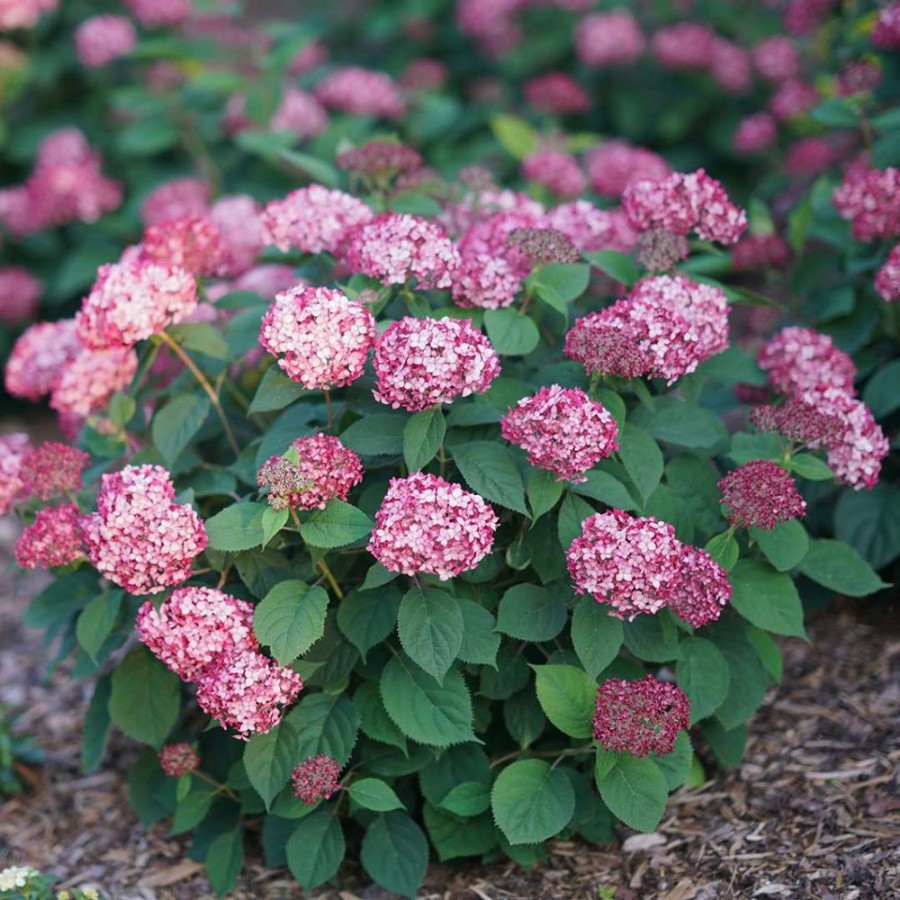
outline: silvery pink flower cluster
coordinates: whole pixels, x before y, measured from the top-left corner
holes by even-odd
[[[263,238],[266,245],[274,246],[286,252],[291,249],[297,249],[307,253],[335,253],[352,230],[372,220],[375,214],[364,202],[342,191],[328,189],[316,183],[293,192],[282,199],[269,202],[262,215]]]
[[[833,203],[842,217],[851,221],[851,233],[855,239],[867,242],[880,238],[892,238],[900,235],[900,169],[891,167],[884,170],[870,169],[865,166],[854,165],[848,169],[843,183],[833,192]]]
[[[435,475],[418,472],[406,478],[392,478],[387,492],[376,514],[368,550],[388,570],[411,576],[421,573],[437,575],[442,581],[474,568],[490,552],[499,520],[490,505],[481,497]]]
[[[135,28],[130,19],[122,16],[103,14],[88,18],[77,27],[74,37],[77,55],[81,63],[88,68],[100,68],[131,52],[137,44],[137,36]]]
[[[87,554],[91,563],[103,575],[132,594],[157,593],[190,577],[193,560],[205,549],[208,539],[202,522],[189,504],[176,505],[174,489],[169,472],[158,466],[126,466],[120,472],[102,476],[102,485],[97,498],[97,512],[86,516],[82,523]]]
[[[599,602],[611,606],[611,615],[631,621],[639,614],[654,614],[666,607],[696,628],[716,620],[731,597],[731,588],[724,571],[706,552],[678,540],[671,525],[652,517],[636,518],[621,510],[615,509],[608,512],[594,514],[583,521],[581,533],[566,551],[568,570],[577,594],[588,593]]]
[[[526,102],[534,109],[540,112],[562,115],[576,114],[586,112],[591,108],[591,101],[585,89],[566,72],[549,72],[534,77],[525,82],[523,89]]]
[[[715,33],[705,25],[692,22],[681,22],[659,29],[651,38],[650,49],[655,59],[662,67],[670,69],[705,69],[711,66]]]
[[[717,84],[730,93],[737,94],[745,92],[750,86],[752,82],[752,67],[750,53],[739,45],[718,36],[712,42],[710,66],[710,73]]]
[[[795,398],[791,398],[780,405],[766,404],[753,407],[750,411],[750,420],[759,431],[778,432],[789,440],[802,444],[828,443],[839,437],[843,426],[838,418],[827,414],[814,405]]]
[[[149,28],[170,26],[181,23],[193,13],[193,5],[191,0],[123,0],[125,6],[140,23]]]
[[[773,116],[766,112],[757,112],[742,119],[732,139],[732,145],[737,152],[746,154],[755,153],[770,147],[775,141],[777,137],[777,123]]]
[[[570,359],[583,365],[590,376],[605,376],[629,379],[643,376],[647,371],[647,360],[644,354],[634,343],[627,331],[611,327],[593,313],[578,320],[567,333],[563,353]]]
[[[23,484],[20,474],[22,463],[25,458],[33,449],[27,435],[23,433],[15,433],[7,435],[0,436],[0,515],[7,514],[19,497]]]
[[[777,269],[783,268],[787,263],[790,257],[790,249],[784,239],[776,234],[750,234],[741,238],[732,250],[732,262],[736,271],[743,272],[754,272],[770,267]]]
[[[884,50],[900,50],[900,3],[892,2],[880,10],[877,20],[872,30],[870,37],[873,45]]]
[[[763,530],[772,530],[780,522],[803,517],[806,511],[806,504],[789,473],[777,463],[766,460],[755,460],[737,467],[718,482],[723,502],[727,508],[727,520],[735,527],[753,527]]]
[[[121,262],[101,266],[96,280],[76,318],[79,338],[90,348],[97,349],[132,346],[139,341],[161,332],[168,326],[182,321],[196,309],[198,301],[196,282],[190,273],[184,270],[143,262]]]
[[[629,375],[624,371],[616,371],[623,363],[629,371],[635,368],[634,353],[617,349],[615,367],[605,366],[603,356],[611,348],[621,347],[621,343],[610,343],[610,336],[620,334],[641,355],[640,374],[664,379],[670,384],[693,371],[703,361],[728,348],[728,303],[722,291],[710,285],[697,284],[682,276],[656,276],[643,279],[634,286],[628,297],[597,313],[592,313],[577,321],[567,336],[564,353],[572,359],[583,364],[590,373]]]
[[[876,274],[875,287],[884,300],[891,302],[900,301],[900,245],[896,245],[890,252],[885,262]]]
[[[36,497],[44,502],[63,494],[76,493],[81,489],[83,471],[90,462],[90,455],[73,447],[56,442],[44,442],[24,456],[19,471],[19,477],[22,482],[21,494],[25,497]]]
[[[575,48],[578,58],[591,68],[601,68],[628,65],[637,61],[643,54],[646,44],[644,36],[636,20],[626,9],[616,9],[608,12],[591,14],[581,19],[575,34]]]
[[[58,8],[59,0],[4,0],[0,5],[0,31],[8,31],[31,28],[36,25],[41,16]]]
[[[460,265],[460,253],[440,226],[415,215],[388,213],[360,226],[351,232],[341,254],[342,261],[351,272],[364,274],[377,279],[384,285],[404,284],[415,278],[419,289],[449,289]]]
[[[205,215],[190,215],[149,225],[144,232],[140,247],[140,261],[174,270],[180,270],[196,276],[211,276],[224,274],[224,250],[221,232],[214,222]]]
[[[177,778],[195,771],[200,766],[200,758],[196,750],[190,743],[184,742],[163,745],[158,754],[158,760],[163,771],[166,775]]]
[[[329,799],[334,793],[340,789],[340,776],[341,768],[334,758],[325,754],[318,754],[308,758],[294,769],[291,778],[293,791],[296,797],[308,805],[315,805],[324,799]]]
[[[789,396],[811,391],[821,391],[831,387],[839,388],[849,395],[853,394],[856,368],[851,357],[836,346],[830,337],[810,329],[797,326],[791,326],[783,329],[760,349],[757,359],[758,364],[767,374],[770,385],[777,392]]]
[[[346,500],[351,489],[362,481],[364,472],[360,459],[354,452],[348,449],[335,436],[319,434],[294,440],[290,446],[298,458],[297,463],[287,456],[271,457],[257,472],[257,485],[267,490],[266,498],[270,506],[276,509],[299,509],[303,510],[324,509],[327,503],[334,499]]]
[[[576,197],[582,193],[585,187],[585,177],[575,158],[564,152],[550,148],[544,148],[525,158],[522,164],[522,174],[524,178],[542,185],[557,196],[565,198]]]
[[[139,610],[136,625],[139,638],[163,663],[185,681],[197,683],[197,705],[225,727],[233,728],[243,740],[255,733],[266,733],[280,721],[283,707],[293,702],[303,687],[301,677],[289,668],[280,666],[262,654],[253,631],[253,605],[217,590],[199,587],[177,589],[157,610],[149,600]]]
[[[752,50],[753,65],[762,78],[770,83],[777,84],[799,76],[801,63],[796,43],[791,38],[781,35],[772,35],[761,40],[755,44]]]
[[[788,0],[783,15],[783,23],[786,30],[793,35],[801,36],[813,33],[819,26],[821,18],[831,8],[836,5],[837,0]]]
[[[170,180],[155,187],[143,200],[140,211],[141,221],[147,226],[194,215],[203,215],[208,211],[211,194],[210,184],[205,179],[188,177]]]
[[[467,254],[463,256],[452,287],[452,296],[457,305],[463,308],[497,309],[511,305],[524,284],[522,276],[506,259],[484,251]]]
[[[8,324],[17,324],[33,320],[37,312],[39,302],[43,289],[41,282],[26,269],[16,266],[2,266],[0,270],[0,322]]]
[[[393,142],[373,140],[366,143],[359,147],[344,151],[338,154],[335,161],[338,168],[379,179],[413,173],[423,168],[424,162],[419,152],[405,145]]]
[[[569,203],[562,204],[548,211],[544,217],[545,227],[557,230],[569,238],[578,249],[583,252],[611,249],[627,253],[635,248],[638,237],[637,233],[630,225],[620,209],[601,209],[584,200],[576,200]]]
[[[451,403],[456,397],[486,392],[500,372],[499,357],[486,337],[467,320],[453,319],[420,319],[405,317],[393,323],[378,339],[375,348],[374,362],[377,384],[374,394],[375,399],[395,409],[403,408],[410,412],[418,412],[441,403]]]
[[[585,392],[579,389],[565,389],[557,385],[542,388],[534,395],[522,399],[501,418],[501,431],[503,438],[519,446],[528,453],[530,464],[554,473],[560,481],[578,482],[586,480],[584,474],[601,459],[609,456],[618,449],[618,427],[611,414],[602,404],[591,400]]]
[[[693,232],[703,239],[729,245],[735,243],[747,227],[746,213],[731,202],[721,184],[700,169],[692,173],[675,173],[659,180],[643,180],[633,183],[625,189],[622,198],[622,208],[631,225],[639,231],[666,230],[674,234],[686,235]]]
[[[471,38],[486,52],[497,55],[509,50],[517,44],[521,36],[521,30],[514,16],[522,6],[523,0],[459,0],[456,4],[456,23],[461,32]]]
[[[617,140],[609,140],[589,152],[585,160],[588,176],[595,191],[602,196],[614,199],[620,197],[627,187],[639,180],[662,180],[672,172],[667,162],[657,154],[645,148],[632,146],[625,141]]]
[[[369,352],[375,342],[376,328],[372,313],[361,304],[350,300],[339,291],[322,287],[310,287],[301,285],[278,295],[262,319],[260,343],[265,350],[278,358],[278,365],[288,376],[308,389],[327,389],[348,385],[361,375]]]
[[[348,66],[334,71],[319,83],[315,89],[316,98],[327,107],[361,116],[373,116],[391,119],[400,117],[405,112],[405,103],[399,88],[395,82],[385,73],[356,66]]]
[[[818,104],[821,98],[817,88],[799,79],[789,79],[781,84],[769,100],[769,109],[773,116],[780,121],[785,121],[796,117],[808,111]]]
[[[327,111],[314,95],[289,84],[283,90],[280,101],[266,126],[269,131],[279,131],[292,132],[300,141],[321,134],[328,126],[329,118]],[[238,92],[231,95],[226,103],[224,113],[224,126],[227,133],[235,134],[258,127],[246,115],[246,94]]]
[[[66,565],[85,556],[81,523],[81,516],[77,506],[73,503],[38,510],[32,523],[24,529],[15,546],[15,555],[17,563],[24,568],[34,569],[39,568],[43,569]]]
[[[83,347],[59,369],[50,398],[50,406],[64,418],[79,420],[98,410],[103,410],[113,394],[127,388],[137,371],[138,358],[134,348],[114,346],[102,349]]]
[[[0,220],[14,236],[22,236],[73,221],[94,222],[104,213],[116,209],[122,202],[122,186],[102,175],[100,155],[92,149],[83,134],[76,128],[67,128],[53,133],[44,139],[38,151],[33,170],[24,184],[0,191]]]
[[[639,680],[608,679],[598,688],[592,724],[594,738],[605,750],[616,753],[626,753],[634,757],[643,758],[651,754],[664,756],[673,752],[678,733],[690,727],[690,701],[678,686],[661,681],[650,674]]]

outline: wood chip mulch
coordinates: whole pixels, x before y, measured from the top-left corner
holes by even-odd
[[[784,639],[785,679],[750,723],[751,739],[744,764],[735,772],[715,773],[701,789],[681,789],[672,796],[666,817],[654,834],[642,835],[622,827],[615,844],[598,848],[572,842],[553,842],[548,863],[528,873],[513,864],[433,866],[419,896],[425,900],[544,900],[724,900],[754,898],[785,900],[900,900],[900,603],[892,599],[853,602],[814,616],[808,626],[812,644]],[[100,771],[86,776],[79,769],[80,722],[90,686],[70,680],[63,671],[44,681],[45,652],[37,635],[19,623],[34,581],[14,587],[7,582],[0,594],[0,702],[24,711],[18,727],[35,737],[47,754],[40,766],[20,768],[30,789],[0,805],[0,865],[30,865],[59,876],[59,887],[95,887],[114,900],[205,900],[212,897],[200,865],[185,858],[187,838],[170,838],[165,823],[144,831],[128,808],[123,779],[135,748],[116,738]],[[266,871],[258,851],[251,847],[234,900],[284,900],[306,896],[286,871]],[[360,869],[347,865],[340,888],[314,891],[315,900],[387,900],[391,895],[367,883]]]

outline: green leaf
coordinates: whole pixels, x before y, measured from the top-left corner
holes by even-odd
[[[540,641],[551,640],[561,632],[566,622],[566,612],[564,598],[559,590],[554,591],[535,585],[526,583],[515,585],[508,589],[501,600],[498,610],[497,630],[518,639],[530,641]]]
[[[109,703],[109,711],[112,721],[128,736],[157,748],[161,747],[177,720],[180,710],[181,691],[179,678],[162,664],[145,648],[139,647],[129,653],[112,674],[112,688]]]
[[[484,440],[454,446],[452,450],[454,462],[470,488],[488,500],[527,516],[528,512],[525,503],[525,497],[522,479],[511,452],[506,446]]]
[[[641,425],[657,440],[682,448],[712,451],[727,444],[727,433],[724,425],[718,416],[710,410],[706,409],[676,398],[664,397],[656,398],[654,412],[650,412],[644,407],[638,408],[634,414],[635,424]]]
[[[174,836],[191,830],[205,818],[209,811],[213,801],[217,795],[216,789],[210,785],[200,782],[194,784],[187,794],[178,801],[172,823],[170,834]],[[190,788],[190,776],[187,776],[189,786]]]
[[[111,690],[111,675],[105,675],[97,680],[93,695],[84,716],[82,730],[82,772],[89,773],[95,771],[101,763],[111,726],[111,720],[108,707]]]
[[[738,561],[740,553],[740,547],[732,531],[726,531],[712,537],[707,543],[705,549],[712,559],[716,562],[728,573]]]
[[[877,574],[855,549],[839,541],[821,539],[812,541],[808,552],[800,566],[800,571],[813,581],[838,593],[854,597],[867,596],[889,586],[879,578]]]
[[[669,791],[675,790],[686,782],[690,773],[693,757],[693,752],[688,732],[682,731],[677,735],[672,753],[661,756],[653,756],[654,761],[664,777]]]
[[[399,592],[392,585],[379,590],[356,591],[348,595],[340,602],[337,612],[337,625],[341,632],[353,646],[357,648],[364,659],[370,649],[383,641],[394,630],[401,598]]]
[[[805,637],[802,603],[793,582],[789,576],[774,571],[770,566],[756,560],[741,560],[729,574],[733,590],[731,604],[740,614],[754,625],[777,634],[790,636]]]
[[[263,533],[263,549],[284,526],[287,522],[289,517],[289,511],[287,508],[281,509],[274,509],[269,507],[262,512],[260,522]]]
[[[576,493],[599,501],[612,508],[626,510],[636,510],[636,504],[627,487],[606,471],[591,471],[585,473],[587,481],[571,484],[570,489]]]
[[[527,490],[528,502],[531,509],[531,519],[535,521],[555,506],[562,494],[565,487],[564,483],[558,480],[554,474],[546,470],[535,468],[531,471],[528,481]]]
[[[660,482],[664,471],[664,462],[662,453],[654,440],[647,432],[631,423],[626,423],[619,435],[619,447],[618,454],[625,469],[645,503]]]
[[[583,253],[589,263],[602,271],[616,281],[629,287],[640,279],[640,270],[632,257],[619,251],[611,250]]]
[[[590,278],[590,266],[582,263],[548,263],[535,269],[526,281],[526,288],[531,292],[536,293],[538,297],[567,318],[568,314],[568,304],[582,295],[587,288]]]
[[[742,761],[747,739],[747,730],[746,725],[738,725],[728,731],[715,719],[706,720],[701,726],[701,730],[715,757],[717,764],[725,769],[740,767]]]
[[[650,758],[638,759],[622,754],[613,767],[597,784],[602,799],[613,814],[630,827],[642,832],[653,832],[659,823],[665,810],[668,794],[668,784],[657,764]]]
[[[243,837],[240,829],[234,829],[220,835],[210,844],[205,861],[206,874],[213,891],[220,897],[226,895],[234,886],[244,863]]]
[[[541,706],[551,723],[568,736],[580,739],[591,737],[592,724],[597,688],[595,681],[588,674],[574,666],[564,665],[532,665],[536,678],[536,691]]]
[[[578,658],[588,675],[595,679],[617,656],[624,639],[624,633],[622,621],[609,615],[604,606],[588,596],[582,596],[578,600],[574,609],[571,627],[572,642]]]
[[[787,521],[778,523],[772,530],[749,529],[749,534],[758,545],[769,562],[780,572],[786,572],[800,564],[809,550],[809,537],[803,525],[796,518]]]
[[[362,583],[357,589],[359,591],[371,591],[384,586],[397,578],[399,573],[388,570],[381,564],[377,562],[370,566]]]
[[[459,783],[451,789],[440,802],[439,807],[455,815],[466,818],[478,815],[486,811],[490,805],[490,789],[488,785],[482,782],[474,781]]]
[[[277,154],[279,159],[287,163],[293,168],[308,176],[313,180],[332,188],[337,187],[339,180],[338,173],[334,166],[317,156],[286,149],[281,149]]]
[[[761,704],[770,681],[769,676],[758,655],[748,638],[748,628],[739,619],[721,620],[711,628],[712,638],[726,661],[729,669],[728,692],[725,701],[716,709],[715,716],[725,730],[730,730],[744,724],[749,717]]]
[[[288,781],[294,768],[299,761],[298,755],[299,739],[296,731],[289,721],[283,719],[280,724],[266,733],[254,735],[246,744],[243,757],[244,767],[251,784],[264,801],[267,809],[271,807],[271,803]]]
[[[406,736],[420,743],[438,746],[448,746],[475,740],[472,730],[472,706],[469,694],[461,674],[453,668],[446,675],[442,684],[438,684],[432,677],[402,657],[395,657],[388,662],[383,671],[380,684],[383,703],[388,715]]]
[[[342,768],[350,759],[359,729],[359,716],[353,704],[344,695],[320,694],[307,694],[288,714],[283,721],[288,721],[296,730],[298,738],[297,760],[320,754],[332,756]]]
[[[204,394],[184,394],[169,401],[154,415],[151,430],[153,442],[160,452],[167,465],[171,466],[201,429],[211,409],[210,400]]]
[[[812,119],[820,124],[835,128],[856,128],[859,124],[859,115],[855,108],[855,101],[849,97],[828,97],[810,110],[809,114]]]
[[[688,697],[691,705],[690,717],[692,725],[714,713],[725,700],[729,686],[729,670],[726,660],[713,642],[700,637],[691,637],[680,644],[676,673],[678,685]]]
[[[388,716],[381,699],[378,683],[374,681],[368,681],[362,683],[353,696],[353,703],[358,712],[360,719],[360,728],[365,735],[373,740],[399,748],[403,753],[407,755],[408,741]]]
[[[420,827],[407,815],[401,812],[390,812],[377,817],[368,828],[362,841],[361,860],[368,874],[383,888],[414,899],[423,880],[428,866],[428,842]]]
[[[378,812],[385,812],[397,809],[404,809],[403,805],[392,788],[378,778],[363,778],[352,783],[348,786],[347,791],[351,798],[358,804],[366,809]]]
[[[790,470],[803,478],[813,481],[825,481],[834,479],[835,475],[832,469],[820,458],[808,453],[803,453],[793,456],[790,460]]]
[[[403,433],[403,449],[404,459],[410,472],[419,471],[434,458],[443,443],[446,432],[446,422],[439,405],[414,414],[406,424]]]
[[[531,745],[543,734],[546,727],[547,721],[539,702],[531,689],[527,688],[510,697],[503,705],[504,723],[509,734],[517,743],[523,749]]]
[[[354,543],[368,537],[375,524],[367,515],[357,508],[338,499],[330,500],[325,509],[313,511],[301,526],[300,532],[304,541],[317,548],[330,549],[342,547]]]
[[[173,327],[169,333],[184,349],[204,354],[215,359],[226,359],[228,355],[228,346],[227,342],[220,332],[210,323],[183,323]]]
[[[456,657],[467,663],[494,666],[501,641],[500,635],[495,631],[496,619],[490,612],[474,601],[466,599],[458,599],[457,601],[463,620],[463,631],[462,642]]]
[[[249,415],[280,410],[288,406],[307,392],[305,388],[285,375],[277,365],[271,365],[264,374],[257,389],[248,411]]]
[[[484,320],[488,336],[495,350],[503,356],[523,356],[532,352],[540,343],[540,336],[537,326],[528,316],[521,315],[511,307],[485,311]]]
[[[561,770],[554,768],[546,761],[535,759],[518,760],[503,769],[495,781],[491,794],[491,805],[496,824],[511,845],[539,843],[555,836],[569,824],[575,812],[575,794],[572,784]]]
[[[491,117],[489,124],[495,138],[508,153],[517,159],[521,160],[537,151],[539,144],[539,139],[537,134],[531,126],[522,118],[506,114],[498,114]]]
[[[269,508],[267,504],[242,501],[224,509],[206,521],[205,526],[209,541],[209,550],[236,551],[254,549],[261,546],[265,538],[262,522],[264,512]]]
[[[652,662],[667,662],[677,658],[679,649],[679,631],[670,616],[663,613],[655,615],[642,615],[631,621],[624,623],[624,642],[629,651],[639,659]]]
[[[351,425],[340,434],[340,440],[346,447],[363,456],[391,456],[403,454],[404,446],[404,431],[408,420],[405,416],[382,413],[375,413],[366,416]]]
[[[97,655],[109,637],[117,621],[124,594],[121,590],[110,590],[97,595],[79,614],[76,627],[76,635],[78,642],[92,660],[97,663]]]
[[[270,647],[273,655],[281,665],[287,665],[305,652],[324,634],[326,613],[329,600],[327,592],[320,586],[310,587],[302,581],[291,580],[280,583],[270,591],[255,609],[253,622],[255,634],[260,643]]]
[[[897,486],[881,481],[868,491],[843,490],[835,508],[834,521],[836,537],[854,548],[876,569],[881,569],[893,561],[900,553],[900,491]]]
[[[583,500],[569,492],[565,498],[560,508],[557,523],[558,538],[560,545],[563,549],[568,549],[576,538],[581,535],[584,521],[595,514],[596,510]]]
[[[497,845],[497,833],[490,815],[486,814],[467,820],[463,827],[458,817],[438,809],[429,803],[425,803],[423,809],[423,817],[429,836],[441,862],[464,857],[481,856],[492,850]]]
[[[900,408],[900,391],[897,386],[900,382],[900,359],[894,359],[876,372],[866,384],[862,398],[864,402],[870,409],[876,418],[881,419]]]
[[[437,589],[414,586],[407,593],[401,602],[398,614],[398,632],[401,644],[409,658],[440,682],[455,659],[463,643],[463,615],[455,598],[447,592]]]
[[[345,853],[345,842],[339,818],[328,811],[322,809],[302,819],[286,843],[285,850],[288,868],[304,889],[309,891],[329,880],[337,874]]]

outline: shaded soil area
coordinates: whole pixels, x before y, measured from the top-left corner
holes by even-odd
[[[813,618],[808,627],[813,644],[784,640],[785,681],[751,722],[751,741],[741,769],[715,775],[700,789],[681,789],[672,796],[666,817],[654,835],[638,835],[623,827],[615,844],[603,847],[555,841],[548,863],[529,873],[512,864],[433,866],[420,896],[429,900],[552,898],[636,900],[722,900],[769,897],[785,900],[900,900],[900,620],[897,605],[870,601],[850,602]],[[61,886],[97,887],[114,900],[202,900],[212,896],[200,866],[184,857],[188,839],[169,837],[165,823],[145,831],[129,810],[123,781],[135,747],[115,737],[100,772],[85,776],[79,769],[80,723],[91,686],[70,680],[63,669],[45,680],[46,653],[38,635],[21,626],[21,617],[36,581],[6,578],[0,597],[0,702],[24,711],[17,726],[35,737],[47,754],[43,764],[19,770],[30,789],[0,805],[0,866],[29,864],[59,876]],[[232,897],[248,900],[304,897],[303,892],[285,871],[266,871],[257,850],[249,848],[247,866]],[[343,870],[340,888],[315,891],[316,900],[385,900],[391,895],[368,884],[362,872],[351,864]]]

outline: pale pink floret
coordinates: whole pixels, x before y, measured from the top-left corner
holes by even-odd
[[[191,0],[123,0],[124,4],[140,23],[149,28],[168,26],[177,24],[188,18],[193,12],[193,5]]]
[[[586,179],[575,158],[568,154],[551,148],[544,148],[527,157],[522,164],[522,174],[524,178],[542,185],[554,194],[562,198],[575,197],[582,193],[586,185]]]
[[[535,214],[526,209],[513,209],[493,212],[479,219],[466,229],[458,242],[459,252],[463,259],[469,259],[481,254],[493,255],[504,260],[515,274],[523,280],[533,268],[533,260],[521,247],[509,240],[516,230],[544,227],[544,213]]]
[[[76,448],[56,442],[43,442],[23,459],[19,474],[22,481],[22,496],[32,496],[46,502],[58,495],[76,493],[81,490],[83,470],[90,464],[90,455]]]
[[[23,485],[20,473],[22,462],[32,449],[28,436],[22,432],[0,436],[0,516],[8,513],[19,496]]]
[[[265,734],[281,721],[284,707],[292,703],[303,688],[302,678],[290,668],[280,666],[260,653],[244,649],[220,654],[197,676],[197,702],[201,709],[215,719],[219,720],[223,727],[233,729],[241,739],[248,739],[254,734]]]
[[[131,52],[137,44],[137,33],[130,19],[121,16],[109,15],[97,15],[86,20],[79,25],[74,36],[77,55],[82,64],[90,68],[100,68]]]
[[[157,754],[162,769],[168,776],[177,778],[195,771],[200,765],[200,757],[192,745],[186,742],[164,745]]]
[[[817,88],[799,79],[791,79],[782,83],[769,100],[769,109],[776,119],[783,121],[791,119],[801,115],[817,105],[821,98]]]
[[[567,236],[580,251],[585,252],[612,249],[627,253],[633,250],[637,242],[638,234],[630,225],[622,212],[617,209],[601,209],[586,200],[578,200],[555,207],[545,215],[546,226],[554,229]]]
[[[33,523],[26,528],[16,543],[15,550],[16,561],[23,568],[35,569],[39,568],[44,569],[66,565],[84,556],[80,512],[75,504],[67,504],[61,506],[44,508],[37,512]]]
[[[342,191],[327,189],[317,183],[290,193],[283,199],[270,202],[263,212],[262,219],[264,243],[286,252],[292,248],[315,254],[324,252],[335,253],[351,230],[372,220],[375,214],[364,202]]]
[[[885,301],[892,302],[900,300],[900,244],[891,250],[883,266],[878,270],[875,280],[875,288]]]
[[[404,114],[405,105],[402,95],[396,83],[385,73],[356,66],[350,66],[336,70],[316,86],[315,93],[318,100],[326,106],[356,115],[389,118],[397,118]]]
[[[477,252],[462,257],[460,266],[457,272],[451,289],[453,298],[457,305],[463,308],[497,309],[511,305],[522,287],[523,281],[521,276],[505,258],[486,252]]]
[[[104,409],[113,394],[128,387],[137,371],[138,359],[136,352],[127,346],[95,350],[85,347],[69,362],[64,365],[52,389],[50,406],[60,413],[83,417],[95,411]]]
[[[206,548],[207,538],[203,524],[191,506],[174,504],[174,489],[167,471],[157,466],[130,466],[112,475],[104,475],[97,501],[98,511],[83,518],[84,539],[90,563],[106,577],[132,594],[157,593],[190,577],[193,560]]]
[[[269,123],[269,129],[273,131],[288,131],[296,135],[298,139],[303,140],[319,134],[327,128],[329,120],[328,114],[319,101],[311,94],[289,85],[285,89],[280,103]]]
[[[619,197],[628,186],[637,181],[647,179],[661,179],[670,174],[671,169],[667,162],[657,154],[644,148],[631,146],[626,141],[610,140],[590,151],[584,159],[589,178],[595,191],[602,196],[614,199]]]
[[[833,192],[833,203],[842,217],[851,221],[851,234],[858,240],[867,242],[879,238],[891,238],[900,235],[900,169],[892,167],[882,170],[869,169],[864,166],[852,166],[846,173],[844,182]]]
[[[371,312],[361,304],[350,300],[339,291],[322,287],[298,286],[277,296],[262,320],[260,343],[265,350],[278,358],[278,364],[289,377],[310,389],[338,387],[350,384],[361,375],[369,352],[375,342],[376,326]]]
[[[142,263],[158,265],[173,270],[181,270],[196,276],[208,276],[221,275],[225,273],[223,244],[219,228],[205,215],[190,215],[149,225],[143,234],[139,258]]]
[[[421,411],[437,404],[450,403],[458,397],[485,392],[500,372],[499,358],[487,338],[474,328],[468,320],[445,318],[441,320],[406,317],[393,323],[378,339],[375,350],[374,367],[378,382],[374,395],[376,400],[397,409],[401,407],[411,412]]]
[[[148,338],[185,319],[195,310],[198,300],[196,283],[192,275],[185,270],[148,263],[127,262],[101,266],[96,281],[76,318],[79,337],[89,347],[96,349],[132,346],[139,341]]]
[[[490,505],[481,497],[434,475],[418,472],[406,478],[393,478],[375,518],[375,526],[368,547],[369,552],[389,570],[411,576],[420,573],[434,574],[444,581],[475,567],[491,550],[494,534],[499,522]]]
[[[602,404],[592,401],[585,392],[579,389],[565,389],[556,384],[540,389],[535,395],[521,399],[501,420],[501,431],[503,438],[519,446],[528,453],[530,465],[553,472],[559,481],[577,482],[586,480],[584,473],[591,469],[600,459],[607,457],[618,449],[618,429],[615,420]]]
[[[377,279],[384,285],[404,284],[414,278],[419,289],[448,289],[452,284],[460,265],[460,253],[440,226],[416,216],[406,214],[388,213],[352,231],[342,254],[342,260],[351,272],[364,274]]]
[[[737,467],[718,482],[723,504],[727,507],[727,519],[735,527],[753,527],[763,530],[772,530],[778,523],[805,516],[806,504],[799,492],[791,475],[777,463],[767,460],[755,460]]]
[[[692,173],[675,173],[661,180],[644,180],[631,184],[625,191],[622,198],[622,208],[631,225],[640,231],[663,230],[682,235],[694,232],[702,239],[729,245],[735,243],[747,227],[747,213],[732,203],[721,184],[700,169]]]
[[[39,300],[43,290],[42,284],[26,269],[16,266],[2,266],[0,270],[0,322],[13,325],[33,320],[37,312]]]
[[[223,276],[233,278],[241,276],[252,268],[264,246],[262,224],[262,207],[250,195],[234,195],[220,198],[209,210],[209,221],[218,229],[220,248],[218,267]]]
[[[474,40],[488,53],[498,55],[513,48],[521,37],[521,30],[515,20],[515,15],[522,6],[522,0],[459,0],[456,4],[456,23],[461,32]]]
[[[5,367],[5,388],[11,395],[36,400],[50,393],[57,385],[65,369],[82,350],[82,345],[77,336],[75,319],[36,324],[27,329],[16,342]]]
[[[900,50],[900,2],[892,2],[880,11],[878,18],[872,30],[870,38],[873,45],[885,50]]]
[[[43,14],[56,10],[59,4],[59,0],[0,0],[0,31],[9,31],[34,27]]]
[[[136,623],[138,637],[161,662],[185,681],[191,681],[221,653],[237,650],[258,650],[258,642],[253,631],[254,605],[217,590],[201,587],[187,587],[175,590],[157,609],[151,601],[145,602],[138,612]]]
[[[769,383],[777,393],[792,395],[836,388],[849,396],[853,396],[856,368],[851,357],[834,345],[831,338],[812,329],[792,325],[781,331],[761,348],[757,357],[758,365],[767,372]]]
[[[597,68],[628,65],[637,61],[644,52],[646,41],[635,18],[626,9],[617,9],[607,12],[587,15],[580,22],[575,33],[575,45],[576,53],[580,60],[590,67]]]
[[[748,89],[752,82],[752,73],[751,58],[749,52],[737,44],[717,36],[713,41],[711,50],[710,71],[713,78],[722,88],[732,94],[742,93]]]
[[[193,215],[203,215],[208,212],[211,190],[209,183],[202,178],[181,178],[166,182],[153,189],[146,197],[141,206],[141,221],[146,226]]]

